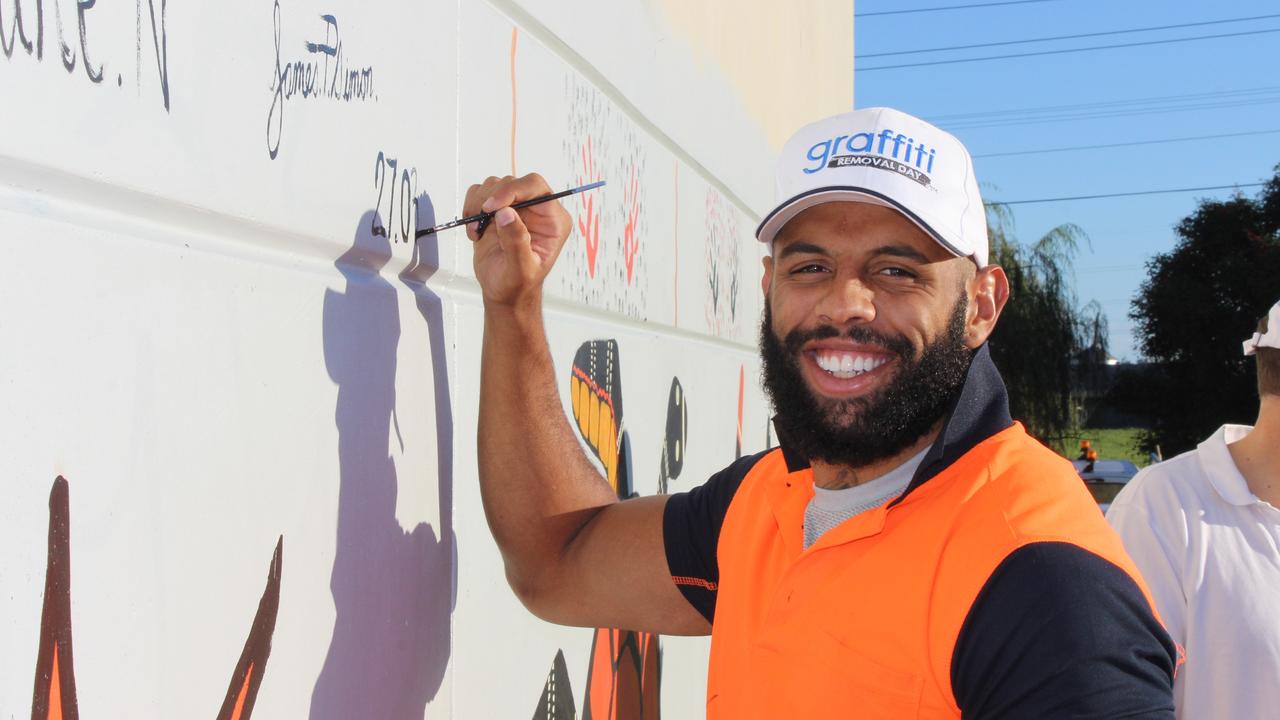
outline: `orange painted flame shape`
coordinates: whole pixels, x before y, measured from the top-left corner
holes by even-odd
[[[52,486],[49,499],[48,556],[32,707],[32,720],[78,720],[73,657],[70,606],[69,485],[65,478],[58,476]]]
[[[78,720],[78,705],[75,688],[70,607],[69,482],[60,475],[54,481],[49,500],[50,515],[46,579],[32,705],[32,720]],[[272,560],[266,588],[242,655],[233,674],[218,720],[249,720],[264,673],[278,612],[283,538],[278,541]]]

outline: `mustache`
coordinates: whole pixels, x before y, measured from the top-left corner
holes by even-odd
[[[831,325],[821,325],[808,329],[796,329],[789,332],[783,340],[783,344],[789,354],[794,355],[799,353],[803,345],[812,341],[836,338],[848,338],[857,343],[878,345],[887,351],[899,356],[909,358],[914,357],[914,350],[910,342],[904,337],[887,335],[859,326],[849,327],[843,331]]]

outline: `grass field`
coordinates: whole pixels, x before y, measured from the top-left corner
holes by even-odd
[[[1081,439],[1089,439],[1092,447],[1098,454],[1098,459],[1127,459],[1133,461],[1138,467],[1144,467],[1149,464],[1147,455],[1138,450],[1137,442],[1141,432],[1141,428],[1121,428],[1117,429],[1083,429],[1079,435],[1066,440],[1063,447],[1057,448],[1063,455],[1073,460],[1079,453],[1079,443]]]

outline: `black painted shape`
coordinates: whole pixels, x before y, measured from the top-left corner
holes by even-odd
[[[438,477],[412,477],[411,483],[437,482],[440,504],[440,528],[422,522],[406,532],[395,516],[399,479],[392,458],[388,455],[397,402],[395,383],[400,327],[398,289],[378,273],[392,257],[389,240],[371,234],[375,214],[369,211],[357,221],[353,245],[334,263],[347,282],[343,291],[326,290],[323,314],[323,350],[328,373],[338,387],[335,420],[338,432],[339,489],[335,555],[331,583],[336,616],[330,646],[312,694],[310,720],[335,720],[360,717],[387,719],[422,718],[426,703],[439,692],[451,651],[450,618],[455,602],[456,552],[452,523],[453,421],[449,395],[442,301],[425,283],[439,265],[436,246],[420,242],[412,266],[399,277],[414,290],[419,311],[429,328],[434,378]],[[417,211],[432,214],[430,199],[422,195]],[[427,398],[411,398],[414,403],[429,402]]]
[[[239,702],[242,710],[235,720],[249,720],[265,673],[279,608],[282,565],[282,551],[283,537],[281,536],[274,551],[265,588],[248,637],[241,655],[232,675],[224,701],[217,716],[217,720],[230,720]]]
[[[148,0],[150,18],[157,69],[161,86],[165,110],[170,111],[169,77],[167,67],[167,33],[166,20],[167,0],[161,0],[161,8],[160,21],[158,31],[154,8],[155,0]]]
[[[562,650],[558,650],[555,657],[532,720],[576,720],[577,712],[566,664]]]
[[[673,377],[669,393],[664,440],[662,451],[658,489],[658,494],[666,494],[669,481],[678,478],[682,470],[687,442],[687,406],[685,394],[678,377]]]
[[[32,720],[45,720],[49,717],[55,653],[57,657],[57,675],[60,688],[59,699],[62,710],[61,720],[79,720],[74,678],[70,602],[69,482],[59,475],[52,485],[49,502],[48,552],[44,598],[34,685],[32,709]]]

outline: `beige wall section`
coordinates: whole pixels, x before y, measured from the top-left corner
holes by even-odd
[[[649,0],[671,32],[687,41],[698,59],[718,66],[741,99],[748,114],[764,128],[771,147],[776,151],[795,129],[813,120],[852,109],[854,88],[853,0],[797,0],[789,3],[776,0]]]

